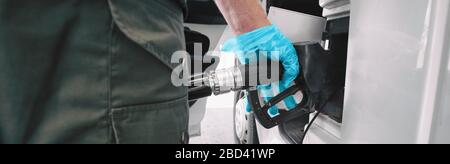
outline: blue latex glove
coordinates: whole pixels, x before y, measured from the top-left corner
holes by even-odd
[[[288,89],[299,74],[300,70],[300,66],[297,54],[290,40],[282,34],[280,30],[274,25],[264,27],[260,28],[227,41],[222,48],[222,52],[231,52],[235,53],[242,64],[248,64],[253,62],[257,62],[260,57],[265,57],[273,61],[279,61],[284,68],[284,73],[280,82],[274,83],[270,85],[258,86],[258,89],[262,95],[265,102],[267,102],[278,94]],[[268,113],[272,118],[279,115],[279,109],[291,110],[296,107],[296,102],[293,96],[287,98],[280,104],[269,109]],[[268,52],[266,53],[256,54],[260,56],[251,55],[247,55],[252,53],[254,54],[259,51]],[[250,112],[250,107],[247,100],[247,111]],[[272,52],[278,52],[278,55],[270,53]]]

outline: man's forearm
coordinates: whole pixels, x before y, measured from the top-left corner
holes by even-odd
[[[259,0],[215,0],[218,7],[224,16],[226,20],[236,34],[239,35],[244,33],[249,32],[258,28],[266,26],[271,24],[267,18],[266,14],[260,4]]]

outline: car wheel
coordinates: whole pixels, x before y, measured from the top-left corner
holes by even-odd
[[[245,92],[236,92],[236,93],[233,112],[234,112],[233,116],[234,122],[234,133],[235,143],[238,144],[259,144],[259,142],[256,125],[254,114],[246,112],[246,107],[244,102]]]

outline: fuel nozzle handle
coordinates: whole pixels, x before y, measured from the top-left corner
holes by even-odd
[[[283,72],[282,68],[278,62],[257,62],[245,65],[241,65],[236,67],[226,69],[222,69],[201,74],[191,76],[189,83],[191,87],[189,87],[189,100],[194,100],[205,97],[211,96],[212,94],[219,95],[233,91],[237,91],[249,89],[261,85],[265,85],[270,84],[276,82],[280,80]]]

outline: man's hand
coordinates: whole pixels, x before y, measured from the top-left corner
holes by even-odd
[[[259,0],[215,0],[216,4],[235,33],[235,34],[240,35],[271,24],[267,17],[265,12],[261,6]]]
[[[265,101],[267,102],[279,93],[284,91],[291,86],[293,82],[299,74],[300,70],[300,66],[297,54],[291,42],[281,33],[279,29],[270,23],[264,11],[260,5],[258,0],[215,0],[227,21],[233,30],[238,36],[226,42],[223,47],[222,51],[235,53],[242,64],[247,64],[253,62],[257,62],[257,58],[264,57],[274,61],[279,61],[284,68],[284,73],[281,81],[270,85],[260,86],[258,88],[262,94]],[[280,104],[271,108],[267,113],[272,117],[276,117],[279,113],[279,109],[291,110],[296,107],[297,101],[291,96],[287,98]],[[260,55],[256,58],[249,56],[249,54],[254,54],[260,52],[266,52]],[[247,104],[247,111],[251,110]]]

